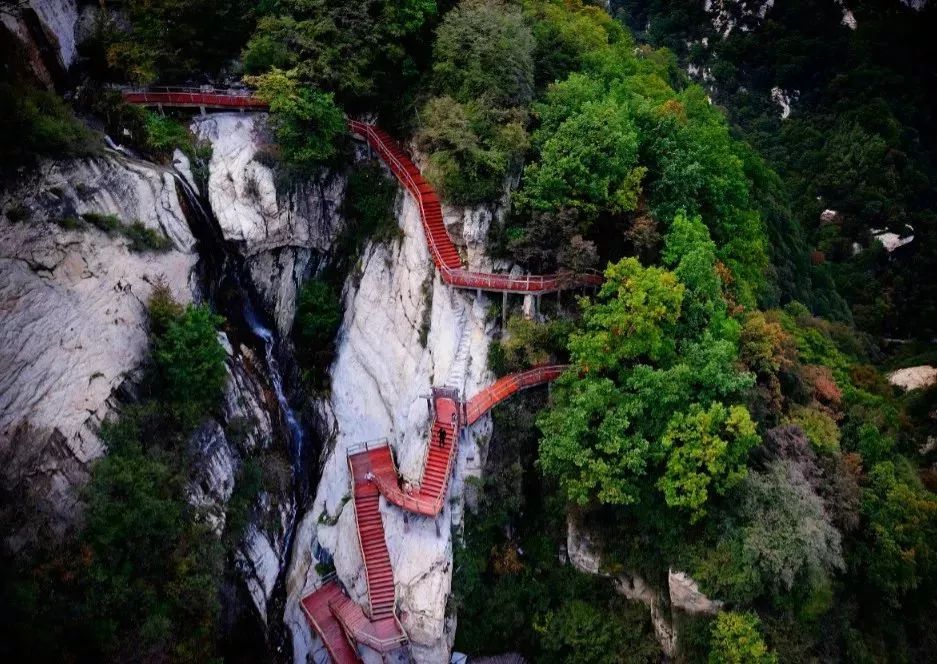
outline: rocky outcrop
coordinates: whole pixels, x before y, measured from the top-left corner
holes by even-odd
[[[889,373],[887,377],[890,383],[907,391],[908,390],[926,388],[937,383],[937,367],[929,365],[921,365],[919,366],[903,368]]]
[[[347,451],[355,443],[386,437],[393,447],[402,475],[417,480],[422,466],[430,423],[428,400],[432,386],[444,384],[450,375],[462,376],[464,391],[471,394],[488,381],[486,353],[491,330],[485,319],[485,302],[460,292],[451,292],[437,277],[428,253],[417,208],[409,197],[400,197],[398,218],[405,237],[393,246],[371,245],[365,251],[359,274],[352,275],[345,286],[345,317],[338,338],[337,356],[331,370],[331,396],[318,404],[327,439],[332,440],[315,500],[298,529],[288,585],[288,599],[285,619],[292,632],[295,662],[303,662],[318,647],[298,607],[298,600],[312,589],[319,577],[314,565],[331,557],[340,578],[355,600],[366,602],[366,589],[350,493]],[[479,441],[490,436],[490,418],[484,418],[468,431],[460,447],[450,498],[437,519],[418,518],[382,501],[382,510],[387,544],[393,566],[402,621],[411,641],[411,654],[418,663],[448,661],[456,620],[446,611],[452,576],[452,529],[460,524],[465,472],[477,472],[480,456]],[[456,357],[463,357],[467,366],[451,371]],[[465,228],[465,221],[480,217],[461,216],[465,233],[478,230]],[[458,353],[462,340],[470,346],[467,353]]]
[[[79,19],[78,0],[29,0],[17,6],[0,10],[0,23],[21,43],[30,66],[37,77],[49,85],[72,65],[77,53],[76,26]]]
[[[608,577],[619,594],[631,600],[641,602],[648,607],[655,634],[663,652],[669,657],[675,656],[678,637],[675,625],[674,610],[694,615],[719,613],[723,602],[709,599],[700,591],[697,583],[684,572],[669,570],[666,595],[652,586],[639,575],[606,569],[598,545],[587,531],[582,529],[575,518],[571,516],[567,520],[567,539],[566,546],[569,562],[577,569],[585,573]]]
[[[196,135],[211,143],[212,150],[207,187],[207,196],[225,239],[234,242],[245,259],[255,287],[262,298],[264,307],[274,317],[280,335],[285,336],[292,326],[299,287],[332,251],[335,240],[342,227],[339,209],[344,194],[345,178],[325,170],[309,183],[294,183],[290,188],[278,182],[275,170],[265,156],[266,113],[219,113],[194,119],[192,128]]]
[[[191,285],[196,259],[191,238],[170,175],[155,167],[114,155],[94,159],[42,165],[37,176],[0,199],[5,215],[0,221],[0,454],[5,487],[19,487],[43,498],[61,523],[67,522],[75,507],[74,487],[84,481],[88,463],[104,452],[96,432],[102,420],[114,409],[116,392],[132,377],[147,353],[146,302],[154,283],[162,278],[180,301],[191,301]],[[125,222],[136,220],[172,239],[174,248],[164,253],[134,253],[120,234],[109,235],[88,225],[68,230],[82,212],[114,213]]]

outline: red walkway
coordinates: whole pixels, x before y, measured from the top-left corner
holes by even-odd
[[[455,287],[490,291],[539,294],[580,287],[601,285],[602,277],[597,273],[511,276],[506,274],[474,272],[463,269],[460,256],[446,229],[438,196],[398,143],[384,131],[371,124],[349,119],[348,124],[351,131],[364,138],[390,168],[403,186],[414,198],[419,206],[425,235],[432,258],[444,282]]]
[[[332,659],[339,664],[353,664],[361,660],[352,643],[363,644],[383,654],[404,645],[407,637],[397,617],[395,584],[380,511],[380,496],[413,513],[428,517],[440,514],[446,497],[461,428],[477,421],[484,413],[518,391],[556,379],[566,369],[566,365],[548,365],[503,377],[461,405],[455,392],[444,388],[434,390],[435,413],[420,479],[416,485],[403,485],[388,442],[362,444],[348,449],[356,524],[368,591],[367,612],[346,594],[338,582],[329,579],[300,602],[309,622],[322,639]],[[600,274],[530,275],[520,277],[463,270],[461,258],[444,225],[439,198],[395,140],[373,125],[350,119],[349,130],[365,138],[419,205],[425,237],[433,260],[444,282],[455,287],[504,292],[540,294],[564,289],[602,284]],[[249,95],[198,89],[169,89],[123,92],[125,102],[137,104],[215,108],[266,108],[264,103]]]
[[[267,108],[267,104],[254,96],[248,91],[217,90],[209,88],[195,88],[173,87],[160,88],[156,87],[137,90],[122,90],[122,97],[125,102],[136,105],[196,108],[262,110]]]

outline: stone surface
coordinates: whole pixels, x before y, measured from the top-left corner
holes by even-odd
[[[451,375],[461,376],[468,395],[489,381],[486,353],[492,329],[485,321],[486,304],[473,296],[451,291],[439,281],[428,254],[417,209],[410,198],[401,196],[398,218],[405,237],[391,246],[371,245],[365,250],[359,274],[351,275],[345,289],[345,316],[338,338],[336,359],[331,369],[331,396],[318,406],[332,447],[324,466],[315,502],[299,527],[290,575],[285,621],[293,633],[294,661],[303,663],[316,644],[298,608],[298,600],[318,582],[312,550],[320,550],[333,559],[339,577],[355,600],[363,602],[367,595],[353,511],[349,506],[350,490],[346,452],[352,444],[386,437],[394,447],[402,475],[417,480],[422,466],[430,420],[427,399],[432,386],[444,384]],[[452,579],[452,526],[460,522],[464,473],[479,457],[478,442],[490,435],[490,418],[483,418],[469,431],[460,447],[456,473],[444,511],[435,519],[418,518],[386,503],[382,504],[386,540],[394,571],[404,626],[411,640],[411,654],[416,662],[448,661],[456,621],[445,611]],[[455,368],[451,365],[456,357],[464,358],[466,366]],[[428,307],[429,329],[423,331],[424,309]],[[470,346],[467,352],[458,353],[462,340]],[[463,232],[483,232],[463,226]],[[420,340],[421,332],[426,334],[425,348]]]
[[[888,379],[891,384],[899,387],[905,390],[910,390],[929,387],[937,382],[937,367],[929,365],[921,365],[919,366],[903,368],[895,371],[888,374]]]
[[[67,519],[75,508],[74,486],[84,481],[87,464],[104,452],[96,432],[100,423],[114,408],[115,392],[135,372],[147,353],[146,302],[154,283],[162,278],[181,302],[191,301],[191,280],[197,256],[191,251],[193,242],[176,199],[171,176],[159,169],[116,156],[56,164],[43,164],[34,177],[0,199],[0,209],[7,211],[17,205],[26,210],[27,219],[12,224],[7,216],[0,218],[0,458],[4,463],[3,482],[12,487],[27,481],[29,490],[45,498],[56,513]],[[164,253],[132,253],[126,239],[89,227],[68,231],[52,221],[90,211],[116,214],[123,220],[137,219],[171,238],[176,248]]]
[[[277,177],[262,155],[266,139],[266,113],[216,113],[193,120],[192,131],[212,145],[207,195],[224,237],[235,244],[245,258],[253,282],[268,312],[275,318],[278,331],[284,337],[292,327],[298,290],[301,284],[330,254],[342,226],[339,208],[344,195],[345,177],[328,172],[322,172],[308,183],[297,184],[289,191],[278,189]]]
[[[672,657],[676,652],[678,636],[672,611],[676,610],[691,614],[714,614],[721,610],[722,602],[710,599],[700,591],[697,583],[684,572],[669,570],[667,593],[669,603],[662,602],[661,593],[640,576],[626,572],[613,574],[604,567],[600,549],[588,531],[581,527],[576,518],[570,516],[567,520],[567,539],[566,546],[569,562],[577,569],[586,573],[610,578],[617,592],[628,599],[641,602],[648,607],[656,638],[665,656]]]

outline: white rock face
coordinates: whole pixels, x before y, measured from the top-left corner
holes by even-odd
[[[356,601],[365,602],[366,591],[353,511],[348,504],[351,493],[346,453],[350,444],[386,437],[394,447],[402,474],[416,480],[422,467],[430,422],[427,398],[433,386],[444,384],[450,375],[463,376],[465,393],[472,394],[490,379],[487,369],[487,348],[492,330],[485,320],[485,303],[461,292],[451,292],[438,280],[427,250],[417,208],[409,197],[402,197],[398,218],[405,237],[394,246],[372,245],[365,251],[360,275],[352,275],[345,287],[346,314],[339,335],[337,357],[331,369],[332,394],[327,402],[320,403],[323,419],[330,424],[333,447],[326,461],[313,508],[304,517],[298,532],[289,581],[285,621],[292,631],[295,662],[303,662],[317,647],[297,602],[318,580],[312,550],[320,547],[333,556],[338,576]],[[464,473],[477,467],[480,454],[478,442],[490,436],[490,418],[484,418],[467,432],[460,446],[456,472],[444,510],[436,519],[418,518],[384,502],[382,509],[387,544],[394,570],[404,626],[410,638],[412,656],[416,662],[448,662],[456,621],[445,612],[452,578],[452,528],[461,524]],[[481,237],[484,232],[473,224],[487,223],[485,214],[465,214],[462,231],[469,237]],[[426,307],[429,324],[424,348],[420,341]],[[467,365],[452,371],[455,357],[462,357]],[[468,352],[458,353],[461,340],[468,344]]]
[[[799,90],[795,90],[790,93],[781,89],[780,87],[774,86],[771,91],[771,98],[781,109],[780,117],[782,120],[789,117],[792,109],[792,101],[796,100],[799,95]]]
[[[67,69],[74,61],[76,54],[76,26],[79,16],[77,0],[29,0],[25,8],[34,12],[63,69]],[[24,19],[12,12],[0,12],[0,21],[15,35],[22,41],[34,62],[33,67],[43,79],[48,74],[39,54],[45,45],[35,41]]]
[[[873,239],[877,241],[884,247],[886,251],[890,253],[901,247],[911,243],[914,239],[913,228],[906,225],[906,229],[912,232],[910,234],[902,236],[896,233],[890,231],[872,230]]]
[[[589,533],[581,529],[574,518],[567,518],[567,553],[570,563],[577,569],[583,572],[610,578],[617,592],[628,599],[641,602],[648,607],[656,637],[664,653],[671,658],[676,651],[678,636],[674,625],[673,611],[678,610],[691,614],[714,614],[721,610],[723,603],[709,598],[700,591],[697,583],[684,572],[669,570],[668,583],[669,607],[662,604],[660,593],[638,575],[627,573],[610,574],[604,567],[601,553]]]
[[[22,204],[30,218],[16,223],[0,217],[0,454],[4,482],[14,485],[28,477],[28,489],[46,498],[64,518],[71,514],[75,504],[72,489],[85,478],[86,464],[104,452],[95,430],[113,406],[112,395],[142,362],[148,346],[145,304],[155,282],[162,278],[181,302],[192,300],[190,283],[196,260],[191,237],[174,194],[171,177],[157,168],[116,157],[42,165],[37,176],[0,200],[5,211]],[[124,221],[136,219],[172,238],[176,249],[164,253],[131,253],[126,238],[108,235],[96,229],[65,230],[49,220],[91,211],[116,214]]]
[[[344,195],[345,181],[343,177],[324,172],[316,183],[300,185],[292,192],[278,191],[274,171],[257,159],[267,118],[265,113],[219,113],[195,118],[191,128],[200,138],[210,141],[212,148],[207,195],[225,238],[238,244],[240,252],[246,257],[253,281],[264,301],[265,308],[275,316],[278,332],[285,336],[292,327],[299,286],[317,266],[321,257],[330,253],[342,225],[338,209]]]
[[[937,367],[926,365],[903,368],[888,374],[888,382],[905,390],[925,388],[937,383]]]

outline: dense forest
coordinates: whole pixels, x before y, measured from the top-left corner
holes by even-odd
[[[262,156],[287,190],[330,170],[350,173],[343,213],[349,220],[336,263],[304,284],[292,336],[302,355],[303,384],[312,396],[326,392],[343,292],[366,242],[395,243],[394,187],[378,166],[354,164],[345,116],[374,117],[420,155],[423,172],[449,207],[494,210],[487,254],[532,273],[602,271],[605,281],[594,293],[545,299],[539,316],[491,303],[491,319],[508,321],[488,350],[489,369],[496,377],[555,360],[571,365],[549,391],[531,391],[496,412],[476,506],[454,538],[452,610],[458,621],[454,649],[476,657],[516,651],[531,662],[666,662],[649,608],[616,590],[616,578],[640,578],[669,616],[677,662],[927,662],[937,658],[932,620],[937,611],[937,386],[905,392],[887,382],[889,369],[933,362],[937,317],[937,145],[934,127],[935,8],[914,11],[900,3],[846,2],[858,25],[844,25],[842,2],[769,2],[763,14],[722,2],[736,27],[726,35],[699,1],[590,3],[584,0],[195,0],[121,0],[100,13],[65,84],[51,90],[30,76],[22,49],[4,46],[0,88],[0,158],[4,183],[16,182],[44,159],[97,154],[103,132],[158,163],[180,148],[199,170],[209,156],[183,119],[123,104],[111,84],[244,83],[269,105],[269,139]],[[2,655],[62,661],[244,661],[223,624],[220,594],[232,565],[232,548],[263,486],[285,481],[276,463],[260,458],[240,472],[225,529],[217,537],[185,496],[189,436],[221,400],[225,356],[215,334],[226,323],[205,306],[182,307],[160,288],[149,303],[151,357],[137,402],[100,432],[110,452],[94,464],[82,496],[85,517],[54,541],[19,543],[2,551]],[[695,580],[702,595],[722,603],[712,616],[671,611],[667,578],[679,570]],[[568,563],[571,532],[586,533],[600,561],[596,575]],[[42,518],[4,492],[0,523]],[[872,236],[888,231],[914,240],[891,253]],[[107,219],[62,219],[70,227],[107,227]],[[12,204],[2,211],[10,224],[30,223]],[[771,90],[780,88],[792,108],[784,118]],[[159,251],[158,239],[143,235],[140,250]]]

